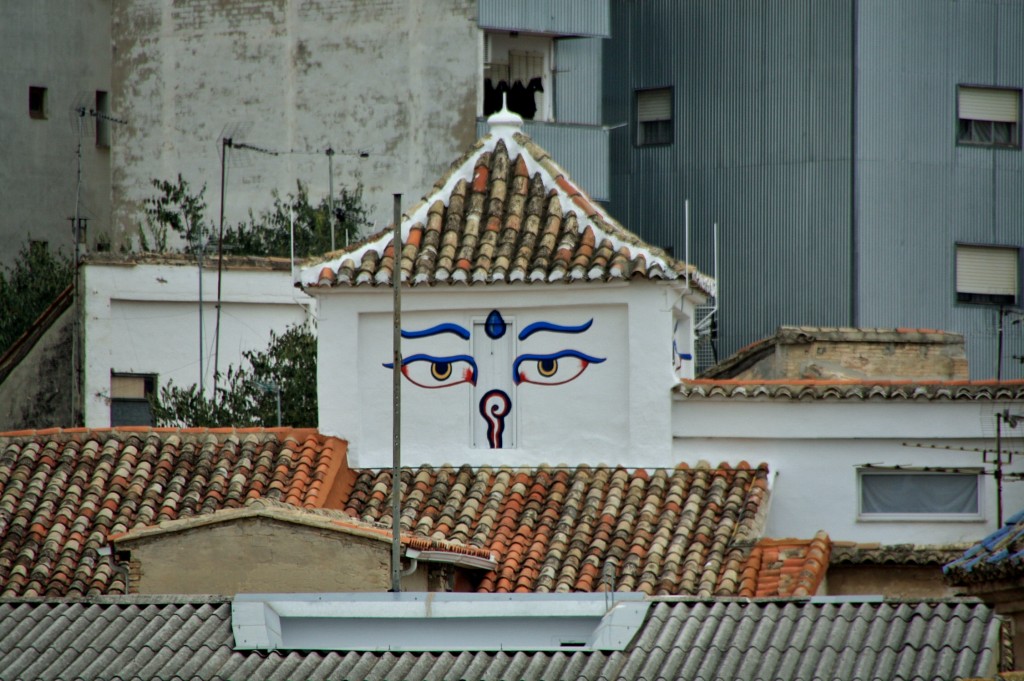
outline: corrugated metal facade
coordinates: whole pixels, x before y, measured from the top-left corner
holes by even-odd
[[[566,170],[572,179],[594,199],[605,201],[609,195],[608,179],[609,131],[597,126],[564,125],[525,120],[522,130],[550,154],[554,160]],[[477,122],[477,136],[481,137],[489,132],[489,126],[484,118]]]
[[[600,125],[602,121],[602,76],[601,71],[603,38],[562,38],[555,41],[554,88],[554,120],[560,123],[571,123],[593,125]]]
[[[609,0],[479,0],[478,17],[480,28],[511,30],[562,35],[580,35],[606,37],[610,34]]]
[[[641,3],[620,1],[613,6],[613,36],[605,51],[606,124],[615,127],[612,140],[612,212],[643,237],[683,255],[683,200],[691,201],[691,258],[703,271],[712,271],[712,222],[721,223],[721,297],[719,354],[723,356],[786,323],[845,325],[850,317],[851,66],[850,0],[728,0],[712,3],[695,0],[651,0]],[[636,89],[673,87],[674,141],[669,145],[637,148],[633,97]]]
[[[913,0],[897,3],[875,0],[727,0],[711,3],[694,0],[620,1],[612,6],[613,38],[604,44],[604,121],[611,129],[611,212],[640,236],[683,255],[683,200],[691,200],[691,259],[706,272],[712,269],[711,224],[721,224],[719,355],[723,357],[786,324],[932,327],[966,334],[973,378],[995,375],[995,311],[956,303],[953,278],[956,241],[1024,245],[1024,172],[1021,152],[956,146],[956,87],[958,83],[1022,87],[1024,78],[1024,3],[993,0]],[[671,145],[635,147],[635,90],[672,87],[675,135]],[[1007,328],[1003,377],[1024,377],[1024,367],[1010,357],[1024,354],[1024,324]]]
[[[965,333],[972,377],[987,378],[996,376],[998,310],[988,306],[961,304],[955,302],[955,243],[1024,245],[1024,156],[1021,151],[957,146],[957,85],[969,84],[1022,87],[1024,76],[1024,3],[977,0],[961,2],[858,0],[857,204],[860,272],[859,291],[862,326],[919,326]],[[1022,364],[1011,357],[1024,354],[1024,330],[1008,316],[1006,325],[1003,377],[1023,377]]]

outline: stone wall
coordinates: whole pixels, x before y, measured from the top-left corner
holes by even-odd
[[[793,327],[781,327],[773,337],[737,354],[739,361],[727,360],[722,365],[731,365],[731,369],[717,372],[713,377],[743,380],[817,379],[826,380],[852,380],[867,379],[923,381],[968,379],[968,365],[963,336],[939,331],[893,329],[832,329]]]
[[[390,543],[262,518],[250,518],[237,521],[207,525],[133,541],[123,548],[130,552],[129,571],[131,592],[143,594],[234,594],[242,592],[384,592],[390,588]],[[427,564],[421,563],[417,571],[403,580],[403,588],[412,591],[428,590]]]

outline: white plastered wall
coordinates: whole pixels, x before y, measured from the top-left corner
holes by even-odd
[[[84,418],[86,427],[110,426],[110,373],[157,374],[157,390],[170,380],[182,387],[200,383],[198,268],[194,265],[136,264],[89,265],[84,267],[85,310],[84,333]],[[240,366],[244,350],[265,350],[272,331],[280,333],[290,325],[306,322],[309,306],[316,302],[293,286],[291,272],[266,269],[224,269],[222,287],[222,309],[219,366],[222,376],[230,365]],[[203,284],[204,353],[204,386],[207,394],[212,394],[217,278],[216,269],[204,269]]]
[[[514,446],[495,449],[473,440],[479,413],[479,392],[492,382],[510,384],[512,373],[487,375],[480,360],[476,387],[467,382],[440,389],[427,389],[402,380],[402,464],[515,465],[602,463],[642,467],[671,465],[670,391],[675,382],[671,351],[674,306],[681,304],[677,285],[636,282],[629,284],[492,285],[469,288],[423,288],[402,290],[402,328],[417,331],[448,322],[468,328],[497,309],[510,324],[513,357],[529,354],[552,354],[571,349],[605,361],[590,364],[572,381],[559,385],[517,384],[509,389],[514,414],[506,420],[514,430]],[[351,466],[376,468],[392,465],[392,372],[382,364],[392,361],[392,291],[384,288],[326,290],[319,295],[319,377],[320,431],[348,440]],[[417,354],[446,357],[473,353],[475,338],[467,341],[451,333],[402,341],[405,359]],[[577,327],[593,319],[590,328],[578,334],[538,333],[520,341],[517,336],[528,324],[539,321]],[[686,299],[687,319],[692,319],[692,304]]]
[[[959,451],[955,448],[995,448],[995,413],[1008,405],[989,401],[871,401],[849,400],[813,401],[676,399],[673,407],[673,450],[676,459],[692,464],[702,459],[715,464],[723,461],[733,465],[744,459],[752,465],[767,463],[771,474],[771,504],[764,536],[807,538],[824,529],[836,541],[931,544],[974,542],[997,528],[996,485],[993,475],[983,476],[980,500],[983,518],[975,520],[869,520],[858,517],[858,467],[863,465],[950,468],[984,468],[991,472],[995,466],[983,463],[981,452]],[[1024,506],[1024,482],[1013,482],[1012,477],[1003,483],[1004,519]],[[1024,428],[1008,437],[1003,447],[1024,450]],[[1024,473],[1024,457],[1015,457],[1005,470],[1009,473]],[[1024,412],[1024,404],[1017,404],[1010,411]]]

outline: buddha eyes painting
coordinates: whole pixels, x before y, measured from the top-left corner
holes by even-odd
[[[515,411],[512,394],[519,399],[528,399],[528,392],[520,392],[528,386],[536,386],[540,389],[561,386],[576,380],[595,365],[605,362],[607,358],[594,356],[570,347],[570,339],[586,334],[593,324],[593,318],[577,325],[564,325],[542,320],[532,322],[515,335],[513,323],[496,310],[492,310],[485,319],[466,326],[448,322],[421,329],[402,329],[401,336],[409,342],[404,344],[401,371],[407,381],[418,388],[436,390],[462,386],[473,391],[474,442],[477,446],[497,449],[515,447],[513,422]],[[452,350],[443,352],[416,350],[429,339],[433,350],[442,347]],[[552,339],[564,339],[565,343],[551,344]],[[393,368],[393,363],[384,363],[384,367]]]

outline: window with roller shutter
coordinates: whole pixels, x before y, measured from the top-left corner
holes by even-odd
[[[636,146],[642,146],[672,144],[673,140],[673,92],[671,88],[639,90],[636,93],[636,117],[637,121],[636,136]]]
[[[1015,305],[1018,300],[1019,276],[1019,249],[1014,247],[956,244],[956,293],[958,302],[1004,305]]]
[[[968,86],[959,86],[958,91],[958,143],[962,145],[987,147],[1020,148],[1020,126],[1021,90],[1008,88],[991,88]]]

